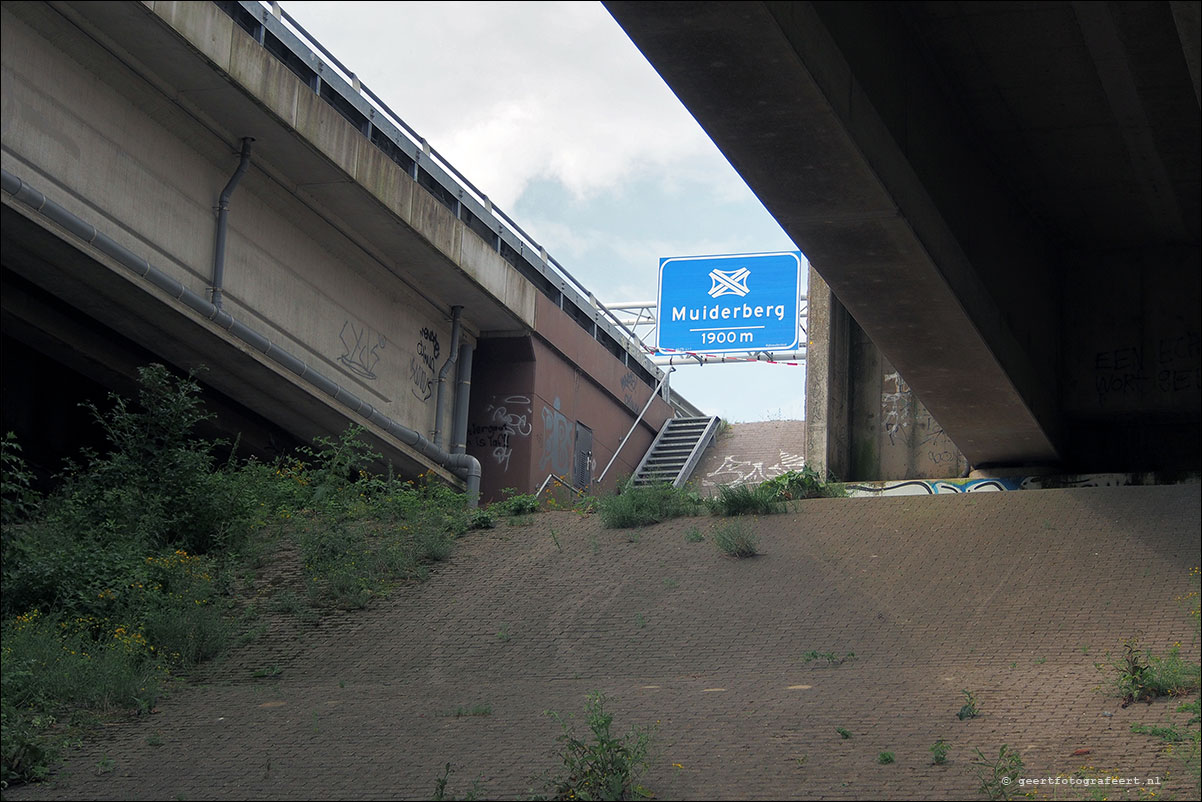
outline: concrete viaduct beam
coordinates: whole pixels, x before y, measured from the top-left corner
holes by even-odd
[[[1145,469],[1182,435],[1193,440],[1168,462],[1197,463],[1198,405],[1198,291],[1196,272],[1183,266],[1198,259],[1198,110],[1196,76],[1197,34],[1174,24],[1192,11],[1167,4],[955,4],[783,2],[647,3],[611,1],[607,8],[801,249],[841,303],[907,382],[973,466],[1058,464],[1075,467]],[[1150,370],[1131,377],[1125,397],[1095,395],[1094,382],[1120,382],[1103,355],[1121,341],[1143,357],[1178,339],[1185,343],[1170,368],[1184,377],[1164,391]],[[1138,306],[1113,333],[1103,331],[1104,307]],[[1131,281],[1132,263],[1148,266],[1164,290]],[[1121,441],[1138,420],[1139,437],[1109,450],[1098,443]]]

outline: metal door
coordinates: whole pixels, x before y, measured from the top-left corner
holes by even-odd
[[[592,452],[593,444],[593,435],[592,430],[578,421],[576,425],[572,480],[575,487],[581,489],[587,489],[591,484],[592,478],[593,456]]]

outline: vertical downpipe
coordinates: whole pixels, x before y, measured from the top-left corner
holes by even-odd
[[[255,140],[251,137],[243,137],[240,161],[237,168],[220,195],[219,199],[212,285],[210,289],[211,302],[217,310],[222,310],[222,295],[229,206],[230,198],[250,163],[251,143]]]
[[[460,344],[460,349],[457,370],[455,405],[455,413],[452,421],[450,454],[465,454],[468,423],[468,414],[470,402],[471,375],[474,347],[470,344],[465,342]]]
[[[436,394],[435,426],[433,433],[433,443],[438,449],[443,449],[443,433],[446,379],[451,367],[457,360],[460,347],[462,305],[454,305],[452,309],[452,332],[448,358],[441,368],[438,377],[438,384]]]

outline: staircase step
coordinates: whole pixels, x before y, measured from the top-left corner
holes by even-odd
[[[696,465],[702,452],[712,441],[719,422],[718,418],[679,418],[668,421],[660,431],[632,478],[632,484],[645,485],[667,482],[676,487],[682,486]]]

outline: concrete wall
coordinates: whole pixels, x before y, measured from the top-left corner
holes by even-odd
[[[223,289],[225,311],[393,421],[429,437],[434,429],[438,371],[451,353],[450,309],[463,307],[463,341],[477,344],[468,440],[484,466],[486,494],[511,486],[528,493],[551,472],[571,478],[583,425],[594,434],[588,473],[602,469],[654,390],[648,369],[630,366],[624,348],[596,331],[585,310],[569,315],[400,167],[358,129],[211,3],[5,4],[3,7],[3,167],[200,296],[205,296],[212,281],[217,198],[238,164],[238,141],[253,136],[251,165],[231,198]],[[6,235],[5,269],[186,370],[205,360],[216,387],[304,440],[361,420],[230,336],[75,237],[49,229],[47,220],[5,195],[5,219],[19,222],[21,240]],[[606,483],[632,471],[672,409],[660,399],[627,445]],[[369,436],[401,456],[406,472],[435,469],[426,456],[368,425]],[[448,381],[444,433],[448,444],[456,383]],[[27,258],[9,260],[9,242]]]
[[[238,163],[223,141],[193,121],[189,126],[174,107],[148,108],[122,91],[132,78],[119,64],[79,64],[4,8],[3,27],[3,165],[196,292],[205,295],[213,268],[216,199]],[[225,273],[225,309],[401,423],[428,434],[433,427],[432,382],[451,338],[447,315],[384,269],[256,166],[252,166],[234,193],[231,203]],[[271,158],[265,153],[254,155],[252,162]]]

